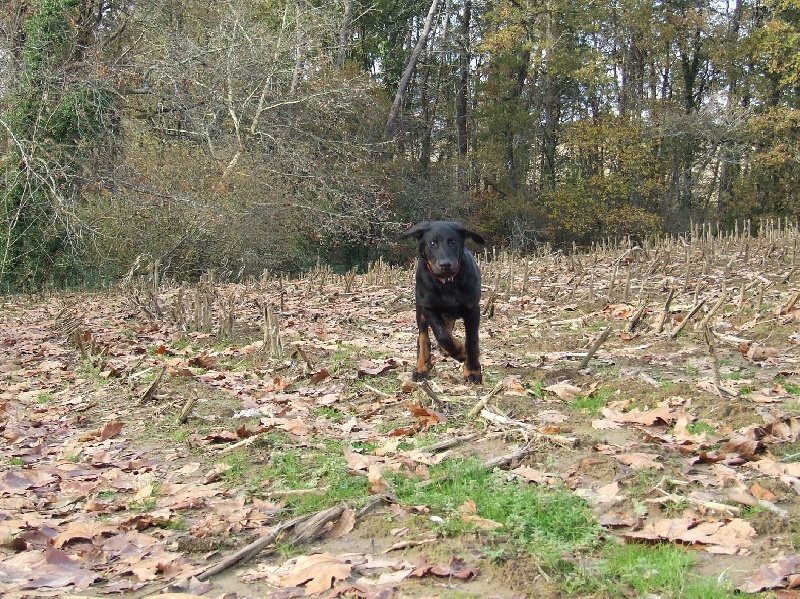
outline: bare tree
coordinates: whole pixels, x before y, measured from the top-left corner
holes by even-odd
[[[414,70],[427,41],[438,5],[439,0],[433,0],[430,8],[422,31],[401,77],[391,110],[387,121],[386,128],[387,139],[394,139],[397,134],[397,122],[401,105],[407,88]]]
[[[352,16],[353,0],[344,0],[344,15],[340,31],[337,61],[337,68],[342,69],[344,65],[348,41],[350,34]]]

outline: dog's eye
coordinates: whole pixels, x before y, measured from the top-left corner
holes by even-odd
[[[456,243],[457,243],[455,239],[448,239],[448,244],[452,246],[456,245]]]
[[[438,241],[436,240],[430,240],[429,244],[430,246],[435,247],[438,243]]]

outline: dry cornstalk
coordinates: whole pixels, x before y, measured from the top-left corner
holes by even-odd
[[[494,306],[497,295],[495,292],[490,292],[484,304],[482,311],[482,316],[491,319],[494,315]]]
[[[638,325],[647,308],[648,304],[649,297],[645,296],[644,300],[640,306],[634,314],[628,324],[626,328],[626,333],[633,333],[635,329]]]
[[[656,326],[656,334],[660,334],[663,330],[666,319],[669,312],[670,305],[674,297],[675,293],[675,288],[671,287],[667,298],[664,305],[662,312],[659,316]]]
[[[148,387],[141,397],[139,402],[144,402],[148,401],[153,398],[162,379],[167,369],[167,365],[164,365],[156,377]]]
[[[262,305],[263,327],[263,333],[264,337],[262,351],[268,352],[271,358],[280,358],[283,354],[283,345],[280,333],[279,323],[273,312],[271,305],[266,304]]]
[[[780,310],[779,314],[786,314],[792,310],[797,303],[800,298],[800,291],[796,291],[793,295],[784,305]]]
[[[198,397],[194,395],[187,400],[184,405],[181,411],[178,419],[179,423],[183,424],[187,421],[188,417],[197,401]]]
[[[588,349],[586,355],[580,363],[579,368],[580,369],[586,368],[589,362],[596,352],[608,338],[612,331],[612,327],[608,327],[603,330]]]
[[[703,328],[704,338],[706,343],[709,360],[713,375],[713,383],[718,395],[723,398],[724,392],[721,386],[721,380],[718,361],[712,332],[705,322]]]
[[[672,331],[669,336],[671,339],[675,339],[682,330],[688,323],[691,319],[702,307],[705,303],[706,299],[702,299],[693,307],[684,319],[675,330]]]
[[[763,295],[766,290],[772,285],[772,282],[768,282],[760,287],[758,293],[754,308],[756,311],[760,310],[763,302]]]
[[[344,293],[351,293],[353,283],[354,283],[358,268],[359,267],[355,266],[343,276],[344,289]]]
[[[706,315],[699,325],[701,330],[706,328],[711,320],[719,309],[727,299],[727,293],[723,292],[721,296]]]

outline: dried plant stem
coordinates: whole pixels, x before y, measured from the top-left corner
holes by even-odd
[[[188,417],[197,401],[198,397],[196,395],[189,398],[185,403],[180,413],[178,420],[181,424],[186,423]]]
[[[585,368],[596,352],[608,338],[612,331],[612,327],[608,327],[602,331],[589,348],[586,355],[581,362],[579,366],[579,370]]]
[[[280,358],[283,354],[283,345],[281,337],[279,323],[270,304],[262,304],[263,328],[263,333],[264,337],[262,350],[268,352],[271,358]]]
[[[154,397],[158,387],[167,369],[166,365],[162,367],[159,373],[156,377],[148,387],[141,397],[139,402],[144,402],[148,401]]]
[[[633,333],[647,309],[649,297],[646,295],[643,301],[640,306],[634,314],[628,324],[626,328],[626,333]]]
[[[794,293],[792,297],[784,304],[780,310],[779,314],[786,314],[791,311],[800,299],[800,291]]]
[[[709,323],[719,309],[727,299],[727,293],[723,292],[721,296],[705,316],[700,324],[700,328],[703,329],[707,328]]]
[[[487,394],[482,397],[470,411],[467,415],[468,418],[473,418],[487,405],[489,401],[501,391],[505,386],[503,382],[500,382],[493,387]]]
[[[675,339],[692,318],[702,307],[705,303],[705,299],[702,299],[693,307],[684,319],[675,330],[672,331],[669,336],[671,339]]]
[[[664,304],[662,312],[660,315],[656,325],[656,329],[655,330],[656,334],[660,334],[663,330],[667,317],[669,313],[670,305],[674,297],[675,293],[675,288],[671,287],[669,291],[668,296]]]

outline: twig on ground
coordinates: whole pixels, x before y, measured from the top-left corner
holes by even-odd
[[[381,397],[388,398],[392,397],[392,395],[384,392],[367,384],[363,383],[363,387]]]
[[[669,501],[679,504],[682,502],[686,502],[701,506],[706,509],[722,512],[728,514],[738,514],[742,510],[738,507],[718,502],[708,501],[689,496],[680,495],[669,493],[660,488],[655,488],[665,496],[646,500],[646,502],[653,503],[661,503]]]
[[[442,401],[439,397],[433,390],[430,385],[428,381],[423,381],[419,386],[431,399],[435,409],[441,411],[442,407]]]
[[[266,431],[253,435],[242,440],[227,446],[223,448],[219,451],[219,455],[225,455],[246,446],[253,444],[261,438],[267,431]]]
[[[283,533],[293,528],[295,533],[290,541],[297,544],[310,542],[321,534],[325,524],[340,517],[346,508],[343,504],[328,509],[296,518],[282,524],[266,536],[260,538],[238,551],[228,556],[218,563],[196,576],[201,581],[206,580],[234,565],[247,561],[277,541]]]
[[[554,434],[546,434],[538,432],[534,426],[524,422],[511,419],[507,417],[492,412],[484,408],[481,412],[481,417],[493,423],[501,425],[521,428],[525,430],[526,434],[535,439],[543,439],[565,447],[575,447],[578,439]]]
[[[482,397],[470,411],[467,415],[468,418],[473,418],[484,408],[485,408],[489,401],[499,393],[504,387],[504,383],[500,382],[495,385],[487,394]]]
[[[496,457],[484,462],[483,467],[487,469],[500,468],[507,466],[522,459],[527,455],[536,449],[529,444],[523,447],[503,456]]]

